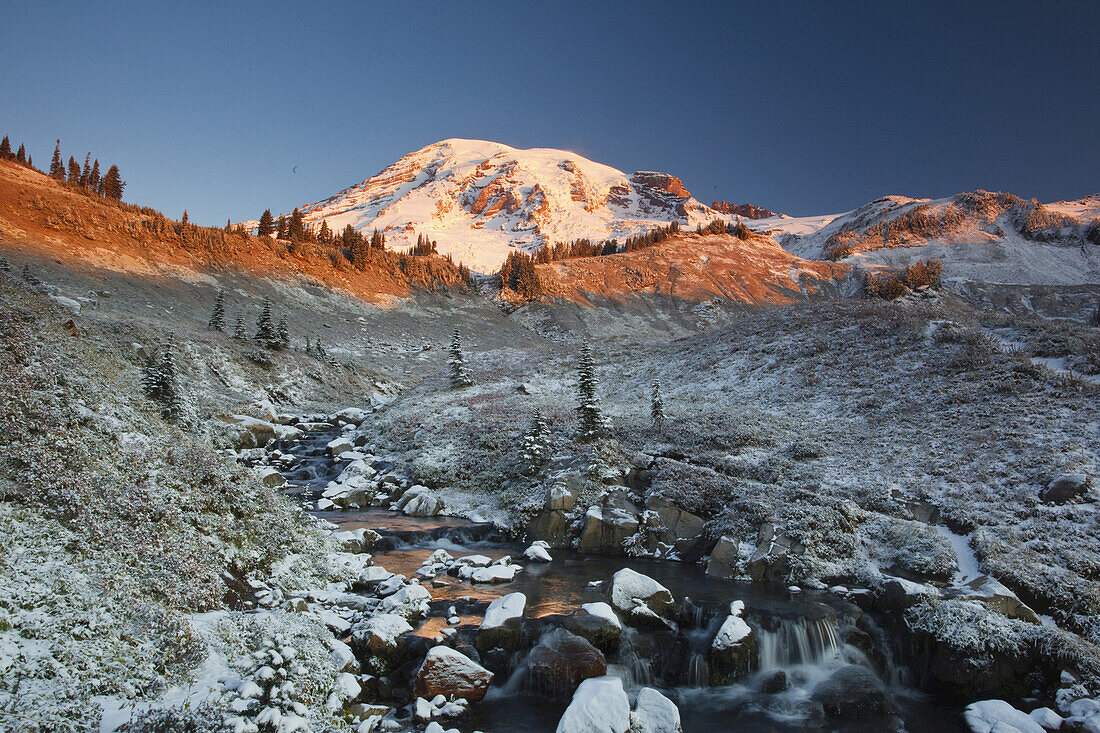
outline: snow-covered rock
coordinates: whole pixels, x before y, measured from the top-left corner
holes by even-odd
[[[626,733],[631,726],[630,704],[619,677],[604,676],[584,680],[577,689],[570,703],[559,722],[555,733]]]
[[[432,697],[439,695],[447,697],[459,697],[475,702],[482,699],[494,677],[493,673],[478,664],[460,652],[445,646],[436,646],[430,650],[417,673],[414,691],[417,695]]]
[[[287,482],[284,476],[276,469],[272,467],[264,467],[259,470],[259,477],[264,485],[271,488],[280,488],[286,486]]]
[[[635,626],[658,627],[666,625],[666,620],[674,610],[674,601],[669,590],[653,579],[628,568],[623,568],[613,576],[611,584],[611,605],[626,617],[628,623]]]
[[[339,437],[327,443],[326,448],[331,457],[337,457],[345,452],[354,450],[354,445],[352,441],[344,437]]]
[[[711,644],[710,654],[712,683],[722,685],[728,684],[742,678],[753,668],[756,652],[755,637],[751,629],[742,617],[744,609],[744,602],[738,600],[731,603],[729,614],[723,622]]]
[[[646,686],[639,691],[635,704],[635,708],[630,715],[630,733],[682,733],[680,714],[676,705],[659,691]]]
[[[355,626],[352,636],[360,648],[370,654],[389,658],[396,651],[399,637],[413,630],[406,617],[392,613],[381,613],[370,617],[363,622]]]
[[[399,500],[395,503],[394,508],[401,511],[410,516],[421,516],[425,517],[434,516],[442,510],[442,503],[436,494],[430,489],[424,486],[414,485],[404,492]]]
[[[519,639],[521,623],[527,599],[524,593],[514,592],[493,601],[486,610],[483,620],[475,636],[475,647],[482,651],[497,647],[508,649],[513,648]]]
[[[384,613],[392,613],[403,617],[407,619],[428,614],[431,593],[418,583],[411,583],[383,599],[379,609]]]
[[[598,648],[606,653],[618,648],[623,631],[621,622],[610,605],[604,602],[583,603],[576,612],[565,618],[564,625],[571,632],[586,639]]]
[[[1008,703],[1002,700],[986,700],[973,703],[967,707],[964,713],[964,718],[973,733],[1045,733],[1044,728],[1027,714],[1014,708]]]
[[[494,565],[489,567],[479,568],[473,571],[470,576],[470,580],[476,583],[504,583],[513,581],[520,568],[515,565]]]
[[[531,545],[524,551],[523,556],[530,561],[537,562],[548,563],[553,560],[547,549],[545,542],[539,541]]]

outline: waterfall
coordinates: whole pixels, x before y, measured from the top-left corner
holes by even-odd
[[[758,635],[758,648],[760,671],[766,671],[800,665],[818,665],[832,661],[839,652],[840,648],[835,621],[823,618],[813,619],[781,619],[777,629],[773,631],[759,630]]]
[[[706,687],[710,685],[710,674],[706,653],[695,651],[690,656],[686,682],[688,687]]]

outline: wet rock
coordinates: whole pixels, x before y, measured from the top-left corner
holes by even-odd
[[[607,670],[606,659],[600,651],[585,639],[559,628],[546,634],[528,655],[524,683],[527,688],[549,697],[569,697],[583,680],[605,675]]]
[[[460,697],[472,702],[480,701],[484,696],[494,676],[491,672],[459,652],[446,646],[436,646],[429,651],[416,675],[414,695],[430,698],[440,694],[448,698]]]
[[[679,711],[675,704],[665,696],[653,688],[646,687],[638,692],[634,710],[630,715],[630,733],[683,733]]]
[[[727,685],[744,678],[756,665],[757,648],[755,635],[742,617],[744,610],[744,602],[736,601],[730,604],[730,612],[719,629],[711,645],[710,652],[710,662],[711,682],[715,685]]]
[[[1089,477],[1083,473],[1065,473],[1052,480],[1041,494],[1041,499],[1048,503],[1067,503],[1079,497],[1087,495],[1089,488]]]
[[[563,624],[570,632],[587,640],[604,652],[611,652],[619,647],[622,633],[622,624],[609,604],[601,602],[583,604],[574,614],[564,617]]]
[[[570,704],[559,722],[555,733],[626,733],[630,726],[630,704],[620,679],[616,677],[605,676],[585,680],[577,689]]]
[[[761,686],[761,691],[766,694],[776,694],[788,690],[791,685],[790,680],[787,674],[784,670],[778,670],[763,679]]]
[[[510,650],[515,649],[520,640],[522,619],[527,597],[522,593],[511,593],[492,602],[487,609],[483,620],[474,637],[474,646],[482,652],[495,648]]]
[[[812,694],[812,699],[821,704],[827,717],[837,719],[860,718],[874,717],[890,713],[891,707],[885,687],[875,674],[867,668],[856,665],[847,665],[840,668],[829,677],[817,685]]]
[[[626,620],[631,625],[641,628],[667,628],[668,620],[675,611],[675,605],[670,591],[653,579],[625,567],[614,575],[611,582],[611,604]]]
[[[468,578],[475,583],[486,583],[493,584],[512,582],[520,568],[515,565],[493,565],[493,566],[475,569]]]
[[[581,552],[591,554],[621,554],[623,542],[637,532],[641,510],[618,492],[607,494],[600,503],[589,508],[585,515],[583,528],[578,543],[578,548]]]

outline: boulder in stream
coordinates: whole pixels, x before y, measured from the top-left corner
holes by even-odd
[[[624,568],[615,573],[611,582],[611,605],[622,614],[630,625],[640,628],[667,628],[669,623],[667,619],[675,612],[675,605],[670,591],[655,580],[628,568]]]
[[[448,698],[460,697],[473,702],[480,701],[484,696],[494,676],[491,672],[456,650],[445,646],[435,646],[428,652],[416,675],[414,694],[429,699],[439,694]]]
[[[1027,714],[1015,708],[1007,702],[1002,700],[985,700],[969,704],[964,713],[964,719],[973,733],[1045,733],[1045,729],[1037,722]]]
[[[876,717],[891,712],[892,707],[885,686],[870,669],[857,665],[846,665],[839,668],[831,675],[816,686],[812,694],[812,699],[821,704],[828,718],[841,719]]]
[[[474,643],[476,650],[485,651],[495,648],[510,650],[517,646],[521,635],[521,625],[527,597],[519,592],[506,595],[493,601],[487,609],[482,623],[475,634]]]
[[[630,715],[630,733],[683,733],[679,711],[676,705],[660,692],[652,688],[646,687],[639,691],[635,704],[635,709]]]
[[[584,525],[579,539],[578,548],[581,552],[591,554],[621,554],[623,542],[638,531],[641,509],[618,493],[610,493],[599,504],[591,506],[585,514]]]
[[[611,652],[619,647],[623,628],[621,622],[610,605],[604,602],[584,603],[577,611],[563,619],[563,626],[572,633],[585,639],[604,652]]]
[[[545,634],[527,656],[524,683],[527,688],[549,697],[569,697],[583,680],[606,675],[607,665],[604,655],[587,640],[571,633],[562,627]]]
[[[741,600],[730,603],[730,612],[719,629],[711,645],[710,654],[711,683],[715,685],[727,685],[743,678],[756,666],[756,638],[752,630],[743,619],[744,604]]]
[[[571,702],[559,721],[555,733],[626,733],[630,727],[630,704],[619,677],[604,676],[588,679],[582,682],[574,694]]]

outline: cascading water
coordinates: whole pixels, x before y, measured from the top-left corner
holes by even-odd
[[[834,661],[840,653],[841,646],[837,633],[836,621],[828,618],[796,618],[780,620],[775,631],[758,630],[759,670],[768,671],[796,666],[825,665]]]
[[[687,676],[687,686],[692,687],[707,687],[710,683],[710,670],[706,654],[702,652],[695,651],[690,655]]]

